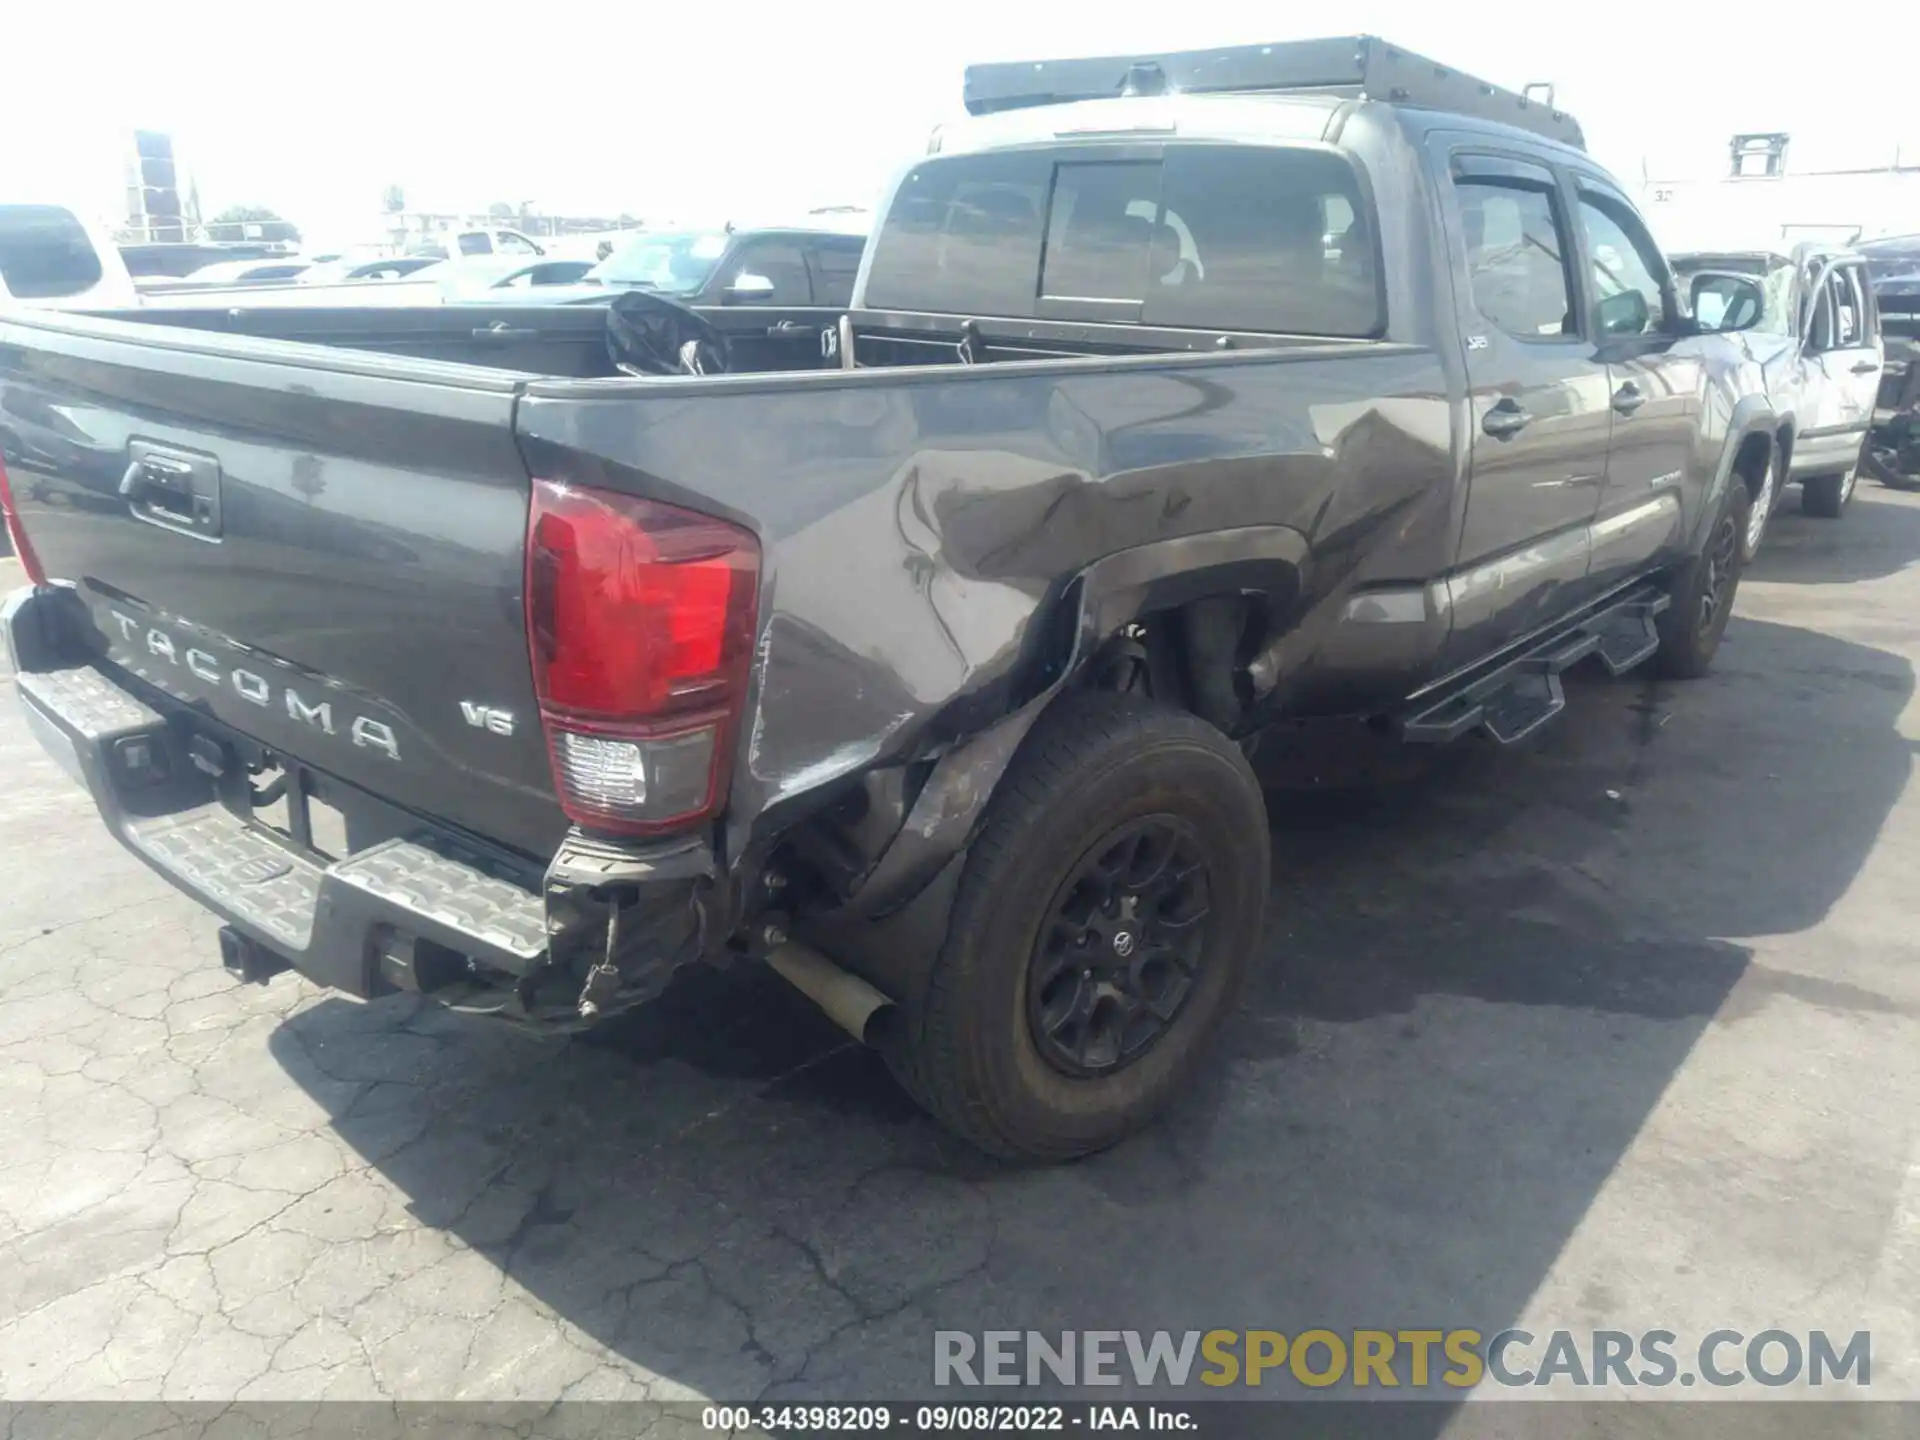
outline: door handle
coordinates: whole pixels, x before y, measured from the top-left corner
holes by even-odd
[[[1881,368],[1879,363],[1871,361],[1861,361],[1851,367],[1851,373],[1855,375],[1865,375],[1877,373]]]
[[[766,334],[771,338],[792,338],[809,332],[814,328],[792,320],[784,320],[769,326]]]
[[[1630,382],[1623,385],[1613,395],[1611,401],[1612,408],[1622,415],[1631,415],[1644,405],[1646,398],[1637,386]]]
[[[1531,423],[1533,416],[1510,397],[1498,402],[1485,413],[1482,422],[1482,429],[1487,435],[1500,440],[1510,439]]]

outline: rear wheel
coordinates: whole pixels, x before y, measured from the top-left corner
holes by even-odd
[[[1673,678],[1698,678],[1708,671],[1726,629],[1743,566],[1742,538],[1746,535],[1753,500],[1744,483],[1729,483],[1702,547],[1677,573],[1670,592],[1671,604],[1656,622],[1661,640],[1656,663],[1660,673]]]
[[[1811,477],[1803,483],[1802,509],[1805,514],[1819,518],[1837,519],[1841,516],[1857,487],[1858,471],[1857,465],[1840,474]]]
[[[1003,778],[966,860],[946,939],[919,1004],[911,1005],[886,1055],[910,1093],[952,1130],[987,1152],[1009,1157],[1066,1158],[1109,1146],[1146,1123],[1186,1082],[1236,995],[1258,938],[1268,877],[1269,847],[1264,800],[1243,754],[1221,732],[1190,714],[1123,695],[1090,691],[1063,699],[1040,722]]]

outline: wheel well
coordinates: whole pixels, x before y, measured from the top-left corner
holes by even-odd
[[[1256,638],[1266,630],[1266,605],[1261,597],[1237,592],[1202,597],[1142,614],[1105,640],[1083,671],[1082,682],[1089,688],[1142,693],[1187,710],[1230,734],[1238,729],[1254,698],[1246,665]]]
[[[1758,500],[1774,451],[1774,436],[1764,433],[1755,433],[1744,437],[1736,454],[1733,469],[1742,479],[1754,499]]]

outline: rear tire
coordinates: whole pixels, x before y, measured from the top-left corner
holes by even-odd
[[[1212,726],[1185,712],[1110,692],[1081,692],[1058,700],[1027,739],[997,789],[968,853],[944,943],[918,1004],[910,1004],[885,1053],[909,1094],[958,1135],[995,1156],[1064,1159],[1105,1148],[1141,1127],[1185,1084],[1238,993],[1259,936],[1269,872],[1269,840],[1263,795],[1240,749]]]
[[[1858,466],[1840,474],[1811,477],[1803,483],[1802,506],[1803,513],[1818,518],[1839,519],[1857,487]]]
[[[1784,481],[1784,466],[1781,454],[1776,450],[1770,459],[1758,496],[1752,500],[1747,520],[1742,532],[1742,565],[1750,565],[1757,555],[1772,513],[1779,500],[1779,491]]]
[[[1670,593],[1671,603],[1656,622],[1661,642],[1655,663],[1659,674],[1671,678],[1698,678],[1708,672],[1727,625],[1744,563],[1741,541],[1746,532],[1753,499],[1744,484],[1732,479],[1701,548],[1676,574]]]

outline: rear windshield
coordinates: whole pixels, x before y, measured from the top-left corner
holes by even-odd
[[[57,298],[81,294],[102,280],[102,267],[85,229],[70,211],[56,206],[0,205],[0,282],[13,297],[23,299]]]
[[[876,237],[864,302],[868,308],[970,315],[1094,320],[1168,327],[1354,337],[1379,334],[1383,324],[1372,213],[1351,163],[1332,152],[1291,147],[1170,145],[1162,158],[1104,160],[1094,152],[1008,151],[930,159],[906,176]]]

